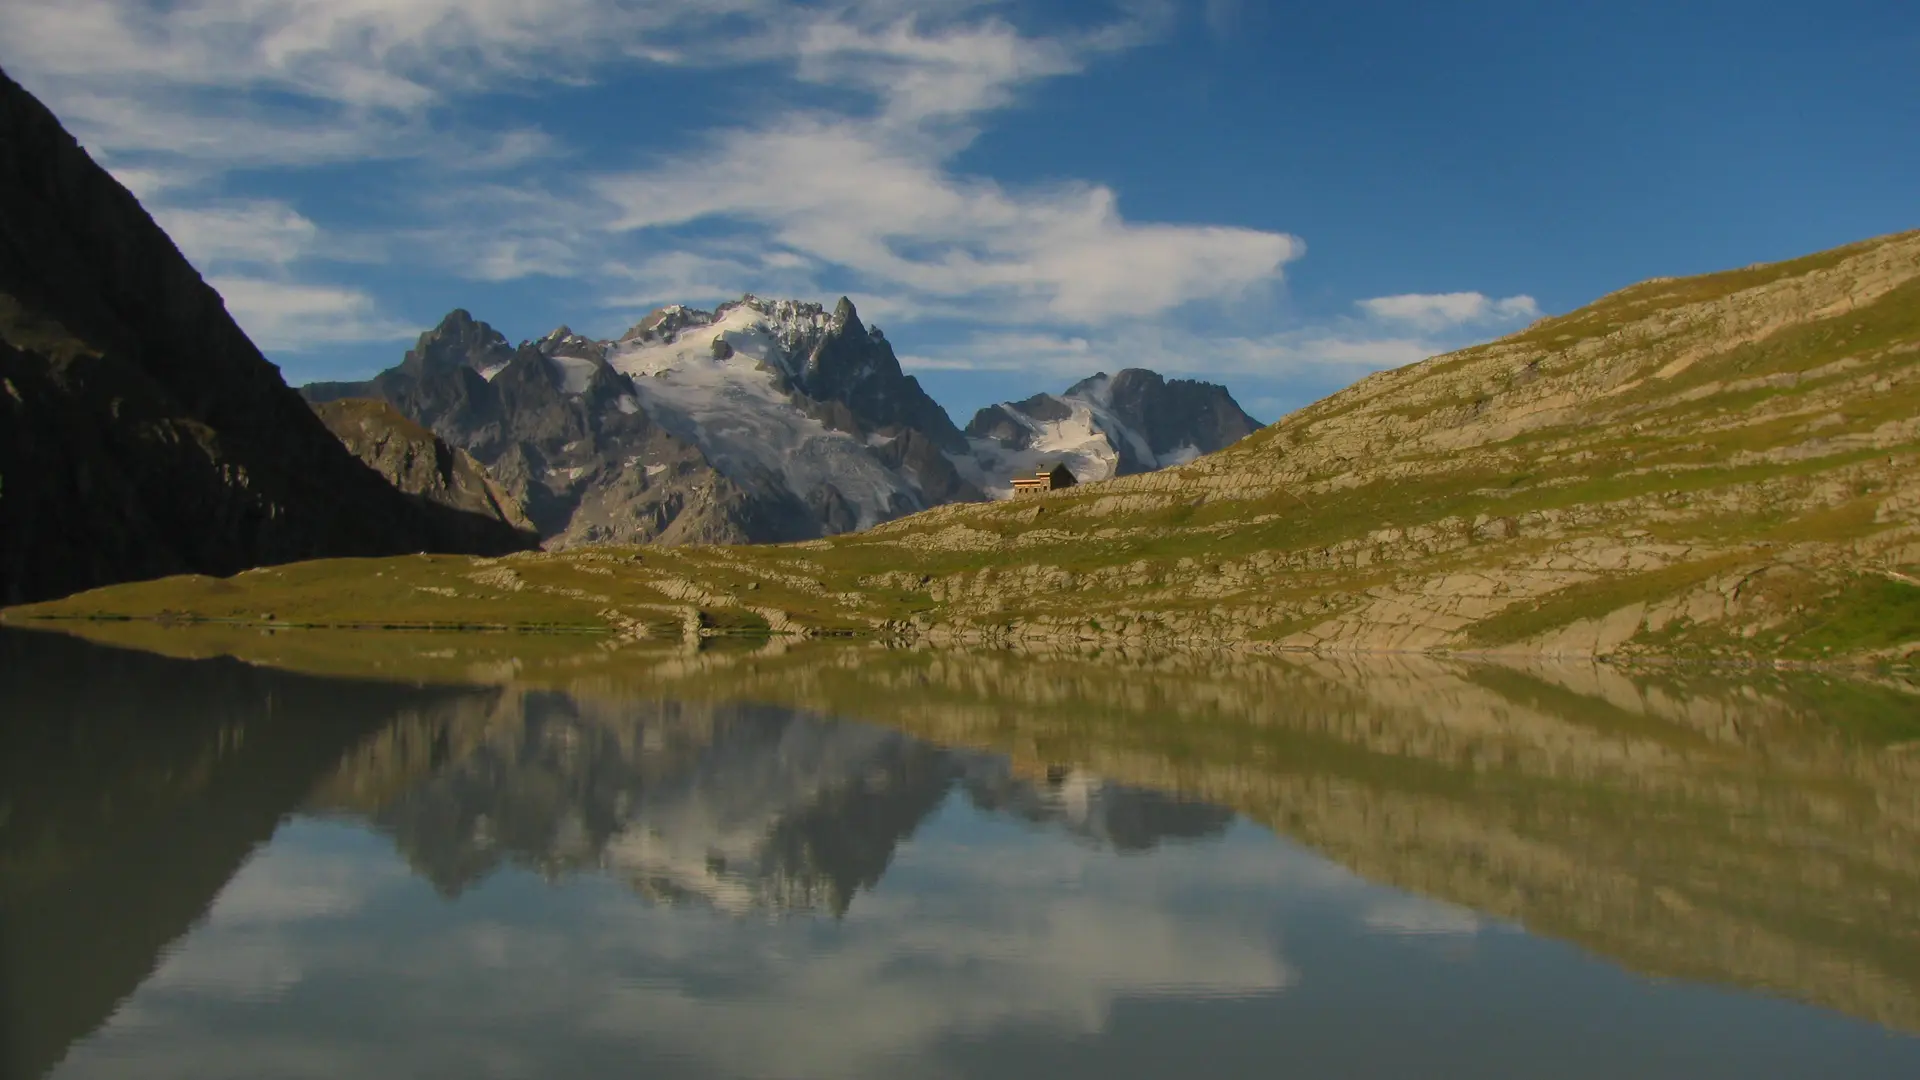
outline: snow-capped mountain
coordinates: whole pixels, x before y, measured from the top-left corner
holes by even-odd
[[[834,307],[748,296],[707,311],[679,305],[660,308],[612,341],[587,338],[564,327],[514,348],[493,328],[458,309],[422,337],[400,365],[365,383],[314,383],[302,391],[315,404],[345,397],[379,397],[477,459],[515,496],[550,547],[582,543],[768,542],[803,539],[860,529],[935,505],[1008,495],[1010,477],[1063,461],[1084,481],[1175,464],[1223,446],[1257,427],[1222,388],[1133,370],[1085,379],[1058,397],[1046,394],[982,411],[964,434],[901,366],[882,331],[865,326],[845,297]]]
[[[863,325],[849,300],[834,307],[747,297],[709,312],[675,305],[654,312],[614,341],[590,340],[564,327],[515,349],[489,325],[457,310],[424,336],[401,364],[366,383],[322,383],[304,388],[310,401],[363,396],[383,398],[481,461],[519,498],[548,542],[749,542],[799,539],[857,529],[940,503],[983,498],[951,460],[966,457],[970,443],[900,365],[882,332]]]
[[[970,452],[955,464],[978,487],[994,496],[1011,495],[1010,478],[1031,475],[1040,467],[1065,463],[1082,483],[1183,464],[1203,454],[1214,452],[1258,429],[1261,425],[1241,409],[1224,386],[1191,380],[1168,380],[1147,369],[1126,369],[1112,376],[1100,372],[1075,384],[1060,395],[1044,394],[980,409],[966,428]]]

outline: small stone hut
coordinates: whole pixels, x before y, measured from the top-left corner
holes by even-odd
[[[1042,468],[1031,477],[1014,478],[1011,482],[1015,495],[1036,494],[1073,486],[1078,482],[1071,470],[1064,464],[1057,464],[1051,468]]]

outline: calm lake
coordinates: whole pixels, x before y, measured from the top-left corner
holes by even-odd
[[[1777,673],[1625,673],[1602,666],[941,654],[863,646],[705,650],[409,635],[354,639],[123,630],[121,644],[0,630],[0,1075],[12,1078],[261,1077],[1920,1077],[1920,698],[1905,684]]]

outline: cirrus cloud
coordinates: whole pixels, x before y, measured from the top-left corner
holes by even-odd
[[[418,331],[409,324],[383,314],[374,296],[354,287],[279,281],[257,277],[215,276],[207,279],[225,300],[230,313],[262,350],[285,350],[348,342],[405,340]]]

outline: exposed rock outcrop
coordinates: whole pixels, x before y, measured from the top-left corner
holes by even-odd
[[[347,398],[315,405],[315,413],[352,453],[398,489],[429,503],[470,514],[477,543],[508,540],[505,534],[518,533],[521,544],[532,545],[539,539],[521,504],[486,472],[466,451],[448,445],[443,439],[405,417],[393,405],[379,400]]]

